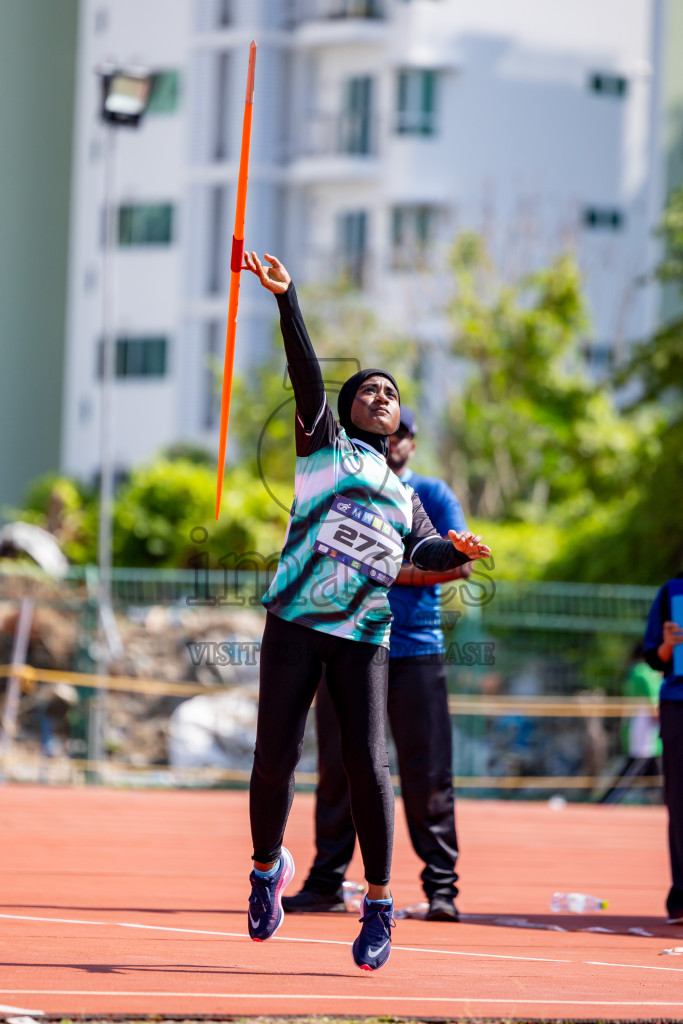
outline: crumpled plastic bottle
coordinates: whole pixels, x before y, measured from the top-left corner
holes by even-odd
[[[597,897],[587,894],[573,892],[567,893],[555,892],[552,897],[551,902],[551,908],[552,912],[588,913],[606,909],[608,905],[608,902]]]

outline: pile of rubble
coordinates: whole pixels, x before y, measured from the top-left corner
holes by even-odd
[[[258,654],[264,619],[259,610],[176,606],[132,607],[116,612],[116,626],[121,642],[121,656],[109,661],[109,675],[135,678],[143,688],[147,679],[172,684],[187,683],[206,688],[207,693],[186,697],[177,693],[107,691],[104,700],[104,744],[106,756],[116,762],[137,766],[213,767],[249,770],[253,756],[258,692]],[[69,595],[70,600],[54,601],[54,593],[42,594],[33,587],[31,596],[35,603],[26,662],[31,666],[65,673],[58,682],[41,682],[21,696],[15,744],[23,753],[63,757],[86,757],[88,714],[95,690],[77,685],[80,681],[73,671],[94,672],[99,657],[92,613],[85,615],[83,595]],[[18,600],[0,601],[0,663],[10,664],[19,611]],[[315,744],[313,736],[307,738],[301,771],[315,771]],[[0,703],[6,681],[0,679]]]

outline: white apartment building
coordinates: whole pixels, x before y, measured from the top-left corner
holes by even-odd
[[[232,229],[249,41],[259,44],[246,232],[248,246],[280,255],[298,283],[322,280],[343,271],[364,290],[378,314],[412,332],[443,365],[445,261],[448,244],[461,229],[482,231],[501,270],[508,278],[543,265],[560,251],[575,251],[584,271],[593,327],[587,343],[595,361],[606,360],[649,332],[657,321],[657,294],[643,279],[657,259],[653,231],[663,203],[658,113],[666,0],[451,0],[81,0],[62,469],[88,478],[99,465],[99,357],[102,335],[102,235],[105,169],[104,129],[99,120],[97,66],[107,61],[148,65],[158,74],[149,112],[139,130],[116,129],[112,192],[117,210],[117,245],[113,260],[116,361],[114,449],[117,467],[124,469],[179,439],[216,447],[217,411],[208,359],[223,354]],[[262,358],[276,311],[272,300],[248,274],[242,277],[236,361],[243,366]]]

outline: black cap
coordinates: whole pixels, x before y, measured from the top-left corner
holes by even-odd
[[[414,413],[408,406],[401,405],[400,410],[400,416],[399,427],[405,429],[413,438],[417,433],[417,426]]]

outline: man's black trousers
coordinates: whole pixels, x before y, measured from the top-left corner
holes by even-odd
[[[668,914],[672,917],[683,917],[683,701],[673,700],[662,700],[660,704],[660,732],[662,740],[662,755],[664,782],[664,795],[669,817],[668,832],[672,883],[666,902]]]
[[[445,671],[441,654],[418,657],[389,659],[388,716],[397,753],[402,795],[410,837],[416,853],[426,865],[421,876],[427,899],[436,894],[454,898],[457,894],[455,865],[458,853],[454,811],[454,795],[452,783],[452,740]],[[341,761],[338,726],[327,687],[321,680],[316,699],[319,781],[316,796],[316,856],[304,888],[321,893],[336,893],[340,887],[353,854],[356,836],[350,807],[348,783]]]

